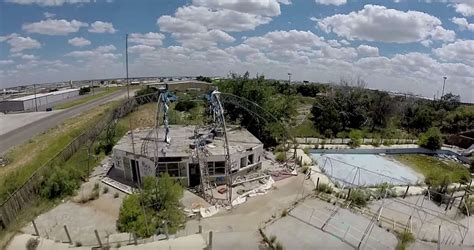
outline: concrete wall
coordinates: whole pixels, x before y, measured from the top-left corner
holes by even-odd
[[[430,155],[439,154],[453,155],[457,157],[461,161],[467,164],[470,164],[470,160],[468,158],[458,154],[452,151],[443,149],[435,151],[419,147],[421,148],[384,148],[362,149],[313,149],[309,150],[309,153],[313,153],[336,154],[426,154]]]
[[[349,143],[350,139],[348,138],[317,138],[305,137],[303,138],[296,138],[296,141],[300,144],[345,144]],[[418,140],[416,139],[405,139],[399,138],[401,139],[380,139],[380,144],[384,144],[382,143],[386,141],[391,143],[389,144],[416,144]],[[362,141],[363,144],[372,144],[373,140],[375,139],[367,138],[363,138]]]
[[[139,156],[113,148],[113,159],[115,168],[124,173],[123,178],[132,181],[131,165],[127,172],[126,172],[124,160],[129,160],[133,159],[139,162],[139,166],[141,181],[146,176],[156,176],[156,171],[153,161],[145,157]],[[253,171],[257,168],[261,168],[261,163],[263,151],[263,145],[256,146],[250,151],[237,152],[231,155],[232,170],[237,172],[231,175],[235,176],[245,174],[249,171]],[[185,186],[189,186],[189,163],[191,163],[191,159],[181,161],[186,163],[186,177],[172,177],[178,180]],[[225,161],[225,155],[213,155],[206,160],[209,162],[214,162]],[[211,180],[215,180],[222,179],[224,175],[222,174],[215,174],[211,176]],[[253,164],[249,165],[247,164],[248,156],[253,154],[254,159]],[[245,167],[240,171],[242,167],[241,162],[241,158],[245,158]]]

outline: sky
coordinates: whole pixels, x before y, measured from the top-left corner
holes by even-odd
[[[442,95],[443,76],[447,76],[445,93],[451,92],[461,96],[462,101],[474,103],[474,0],[237,0],[28,0],[0,0],[0,88],[37,83],[87,79],[125,77],[125,36],[129,33],[129,73],[131,77],[146,76],[195,75],[226,76],[230,73],[244,74],[247,70],[251,75],[262,74],[268,78],[287,79],[290,72],[294,80],[338,83],[342,80],[353,81],[360,78],[366,81],[369,88],[417,94],[429,97]]]

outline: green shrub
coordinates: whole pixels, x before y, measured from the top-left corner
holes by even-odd
[[[317,192],[321,192],[331,194],[333,192],[333,188],[329,185],[325,183],[320,183],[316,189]]]
[[[284,217],[288,215],[288,210],[286,209],[284,209],[281,214],[281,217]]]
[[[26,244],[26,249],[29,250],[36,250],[39,244],[39,240],[36,238],[32,238],[28,239],[28,240]]]
[[[172,179],[166,172],[158,178],[151,176],[145,177],[140,193],[130,195],[125,198],[120,209],[119,218],[117,222],[117,227],[120,232],[134,232],[140,237],[148,237],[157,233],[163,233],[166,227],[168,229],[168,233],[173,234],[181,227],[185,221],[185,217],[180,206],[180,200],[183,195],[183,189],[179,183]]]
[[[46,177],[43,181],[41,185],[40,191],[40,195],[45,198],[50,199],[59,198],[68,195],[72,195],[75,189],[79,187],[79,183],[77,179],[75,179],[74,173],[75,172],[71,170],[69,171],[60,167],[56,167],[51,171],[50,175]]]
[[[79,241],[76,241],[75,244],[76,247],[81,247],[82,245],[83,244]]]
[[[280,163],[285,161],[285,153],[283,152],[278,152],[275,159],[276,159],[276,161],[280,162]]]
[[[378,135],[376,135],[376,137],[375,135],[373,139],[372,137],[372,146],[377,147],[379,147],[381,144],[381,137]]]
[[[442,135],[440,129],[436,127],[431,127],[433,128],[429,128],[426,132],[421,135],[419,140],[418,143],[419,146],[432,150],[437,150],[441,148],[442,144]]]
[[[304,148],[303,151],[307,156],[309,153],[309,148]]]
[[[410,243],[415,241],[415,239],[412,233],[406,230],[405,231],[399,234],[398,236],[399,240],[398,244],[396,248],[396,250],[405,250],[406,248]]]
[[[351,204],[356,205],[362,207],[366,206],[368,201],[369,197],[364,191],[357,189],[353,189],[350,194],[347,200],[351,202]]]
[[[105,194],[108,193],[109,189],[106,185],[103,189],[103,193]]]
[[[461,205],[460,208],[461,212],[466,215],[472,215],[473,212],[474,214],[474,198],[470,198],[465,201],[466,205],[467,206]]]
[[[115,195],[112,197],[117,198],[119,197],[119,193],[117,192],[113,194]]]
[[[196,107],[196,102],[186,99],[181,99],[176,103],[175,110],[183,112],[187,112]]]
[[[350,140],[348,144],[351,148],[355,148],[360,146],[362,143],[362,137],[363,139],[362,131],[354,129],[350,131],[349,136]]]

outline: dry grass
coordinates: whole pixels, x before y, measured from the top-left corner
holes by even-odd
[[[0,183],[3,183],[0,187],[0,193],[4,193],[5,189],[9,188],[4,182],[8,180],[9,183],[23,183],[34,171],[45,163],[61,150],[76,137],[82,133],[84,129],[98,121],[103,116],[107,109],[111,108],[116,103],[110,103],[92,109],[76,117],[67,120],[63,123],[40,134],[34,137],[27,142],[7,152],[6,157],[11,161],[7,166],[0,168]]]

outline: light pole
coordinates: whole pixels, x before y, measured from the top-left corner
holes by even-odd
[[[443,84],[442,93],[441,98],[444,96],[445,86],[447,78],[447,76],[443,76],[444,81]]]
[[[288,73],[288,77],[289,77],[288,83],[291,84],[291,77],[292,73]]]

